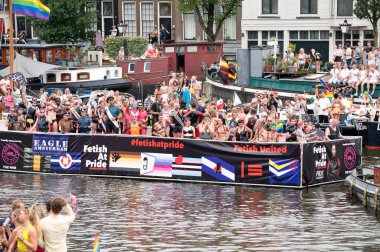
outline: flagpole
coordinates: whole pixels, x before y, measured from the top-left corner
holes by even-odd
[[[12,4],[12,0],[9,0],[9,7],[8,5],[9,11],[9,26],[10,32],[9,51],[9,60],[10,70],[10,74],[13,74],[14,66],[13,67],[14,59],[14,50],[13,31],[13,17]],[[10,87],[13,88],[13,82],[11,81],[10,83]]]

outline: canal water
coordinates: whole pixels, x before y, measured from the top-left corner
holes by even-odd
[[[13,199],[20,198],[30,205],[36,202],[43,202],[51,196],[58,195],[67,197],[70,192],[78,196],[78,218],[72,225],[68,235],[68,243],[69,251],[92,251],[95,233],[99,232],[101,251],[280,251],[372,251],[380,249],[380,221],[376,214],[367,210],[359,203],[348,196],[343,183],[323,186],[302,190],[298,190],[194,184],[149,182],[133,180],[95,178],[76,176],[40,175],[0,173],[1,192],[0,197],[0,215],[5,216]],[[367,164],[376,164],[380,152],[367,152],[363,161]]]

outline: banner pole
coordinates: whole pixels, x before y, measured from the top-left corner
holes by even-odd
[[[302,186],[303,176],[303,158],[304,154],[303,149],[303,143],[300,143],[300,150],[301,154],[300,163],[301,161],[300,168],[301,166],[300,173],[301,171],[300,178],[300,188],[304,187]]]

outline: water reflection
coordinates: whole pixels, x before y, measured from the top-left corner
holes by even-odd
[[[368,250],[380,244],[380,233],[379,222],[373,214],[365,212],[360,204],[353,203],[347,198],[343,184],[331,185],[301,191],[289,190],[197,184],[164,183],[72,176],[68,177],[49,175],[29,175],[0,173],[2,188],[0,212],[3,216],[9,209],[9,205],[14,198],[24,198],[28,205],[38,201],[42,202],[53,195],[68,195],[70,191],[78,196],[79,219],[72,225],[68,239],[70,251],[89,251],[92,247],[95,232],[100,231],[100,240],[102,251],[211,251],[302,250],[322,251],[339,250],[361,250],[366,246]]]

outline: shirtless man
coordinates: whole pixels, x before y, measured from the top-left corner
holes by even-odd
[[[46,104],[47,106],[47,117],[49,117],[51,122],[50,124],[49,122],[49,132],[56,132],[58,131],[57,124],[57,119],[56,114],[57,116],[57,110],[58,108],[55,101],[55,98],[53,98]]]
[[[63,115],[63,119],[59,121],[59,132],[64,133],[71,133],[73,128],[73,123],[71,119],[70,121],[70,113],[66,113]]]
[[[158,118],[158,120],[154,125],[152,135],[154,136],[165,137],[167,135],[166,132],[166,128],[163,120],[163,116],[161,113]]]

